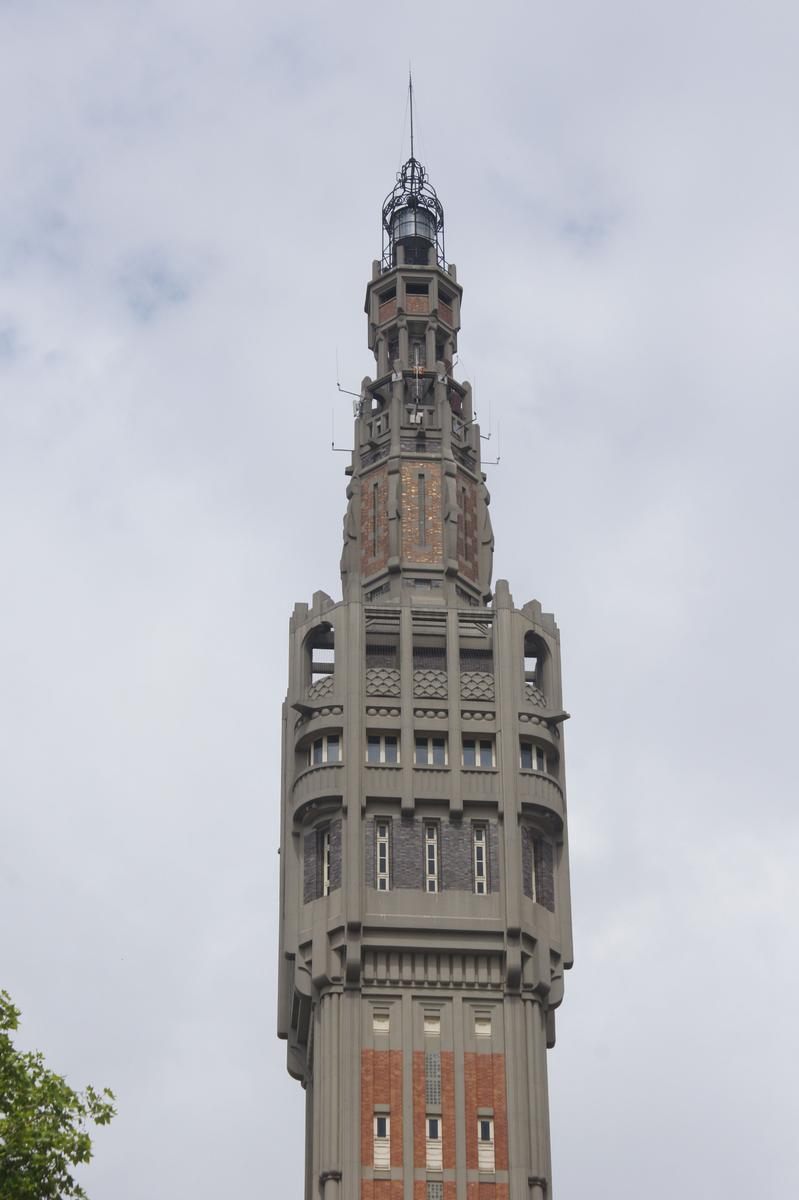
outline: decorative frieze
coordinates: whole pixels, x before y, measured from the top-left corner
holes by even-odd
[[[428,669],[416,669],[413,673],[413,693],[415,698],[427,698],[446,699],[448,695],[448,687],[447,672],[442,670]]]
[[[500,989],[502,985],[502,963],[500,954],[472,954],[408,951],[390,951],[365,948],[363,952],[363,983],[371,986],[407,984],[418,987],[445,988],[469,988]]]

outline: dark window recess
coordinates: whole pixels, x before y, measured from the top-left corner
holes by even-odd
[[[425,1099],[426,1105],[439,1105],[441,1101],[441,1062],[440,1053],[436,1051],[426,1051],[425,1056]]]
[[[379,298],[379,302],[381,305],[389,302],[396,298],[396,287],[393,287],[380,293]]]
[[[366,643],[366,668],[381,667],[392,669],[399,669],[399,653],[397,644],[381,643]]]
[[[533,841],[533,863],[535,875],[535,897],[538,903],[550,911],[555,912],[554,871],[554,848],[552,843],[542,838],[535,837]]]
[[[426,368],[426,339],[422,338],[411,338],[409,342],[409,351],[410,363],[412,367]]]
[[[466,672],[493,673],[493,654],[491,649],[466,648],[462,647],[460,651],[460,670]]]
[[[439,302],[446,305],[451,306],[453,301],[453,297],[444,291],[439,288],[438,296]]]
[[[442,646],[435,646],[415,645],[413,649],[413,669],[429,669],[446,670],[446,649]]]
[[[405,242],[405,262],[409,265],[414,265],[427,266],[429,259],[429,249],[427,244],[422,242]]]
[[[303,902],[307,903],[321,897],[323,893],[324,874],[323,861],[324,834],[329,832],[328,871],[328,884],[330,892],[341,887],[341,820],[330,821],[329,826],[306,833],[303,844]]]
[[[417,295],[428,296],[429,292],[429,285],[426,283],[419,283],[407,282],[405,289],[407,295]]]

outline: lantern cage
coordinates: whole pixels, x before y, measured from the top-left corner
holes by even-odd
[[[425,266],[429,264],[429,248],[434,246],[437,265],[445,270],[443,208],[422,164],[412,155],[398,172],[396,184],[384,202],[382,212],[382,270],[389,270],[397,265],[397,251],[400,244],[405,248],[405,264]]]

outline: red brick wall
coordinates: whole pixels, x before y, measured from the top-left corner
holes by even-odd
[[[426,1165],[425,1126],[426,1107],[425,1100],[425,1059],[424,1052],[413,1051],[413,1125],[414,1167],[424,1169]]]
[[[478,577],[477,512],[477,485],[464,473],[459,471],[457,479],[458,518],[462,525],[462,532],[459,531],[458,546],[458,563],[460,572],[471,580],[476,581]]]
[[[443,1142],[442,1149],[444,1169],[455,1169],[455,1132],[456,1124],[454,1078],[454,1056],[452,1051],[442,1051],[441,1056],[441,1066],[442,1132]]]
[[[386,568],[388,556],[388,511],[387,470],[384,466],[377,468],[364,477],[361,485],[360,514],[361,572],[366,577]],[[375,482],[378,486],[377,495],[377,554],[373,554],[374,544],[374,498],[373,491]]]
[[[363,1166],[373,1166],[373,1121],[375,1105],[389,1105],[390,1125],[391,1166],[402,1167],[403,1126],[402,1121],[402,1051],[378,1051],[364,1049],[361,1056],[361,1161]],[[379,1200],[376,1194],[373,1200]]]
[[[429,564],[441,564],[443,560],[442,477],[440,465],[431,461],[407,459],[403,461],[401,467],[401,504],[402,556],[414,562]],[[419,545],[419,473],[425,474],[425,545]]]
[[[478,1166],[477,1143],[478,1108],[492,1108],[494,1114],[495,1170],[503,1171],[508,1169],[507,1122],[504,1057],[500,1054],[485,1054],[465,1053],[464,1058],[466,1142],[467,1169],[476,1170]]]
[[[403,1200],[403,1184],[401,1180],[361,1180],[361,1200]]]

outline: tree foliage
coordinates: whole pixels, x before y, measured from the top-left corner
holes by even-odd
[[[72,1168],[91,1159],[92,1147],[87,1125],[91,1122],[99,1126],[108,1124],[115,1114],[113,1093],[107,1087],[100,1092],[88,1085],[83,1092],[73,1091],[64,1078],[47,1069],[41,1052],[20,1052],[13,1045],[10,1034],[18,1028],[20,1015],[7,992],[0,990],[0,1197],[4,1200],[61,1200],[66,1197],[86,1200],[86,1194],[71,1174]]]

